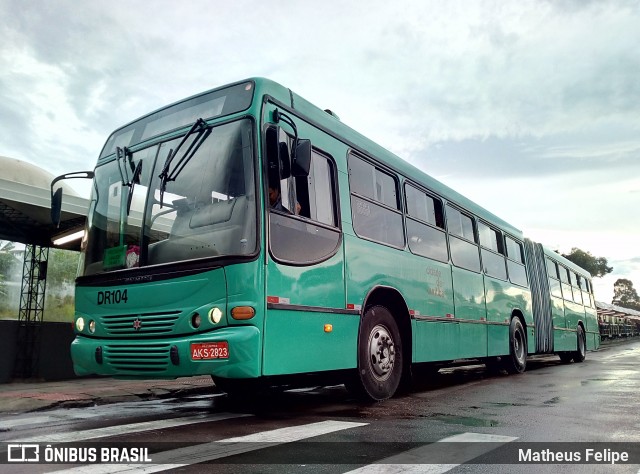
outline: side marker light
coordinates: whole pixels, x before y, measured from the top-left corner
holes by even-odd
[[[239,306],[231,309],[231,315],[234,319],[239,320],[249,320],[255,316],[255,308],[248,306]]]

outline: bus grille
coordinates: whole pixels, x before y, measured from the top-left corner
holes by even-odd
[[[165,371],[170,366],[170,344],[151,344],[145,345],[123,344],[104,346],[104,360],[107,365],[120,372],[139,372],[152,373]]]
[[[180,311],[139,314],[111,315],[102,317],[102,324],[108,336],[124,336],[133,335],[141,337],[148,336],[154,336],[171,333],[175,324],[179,317]]]

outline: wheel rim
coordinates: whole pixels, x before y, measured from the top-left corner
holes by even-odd
[[[389,330],[385,326],[377,325],[372,330],[370,334],[368,343],[369,353],[369,364],[373,375],[378,381],[383,381],[389,378],[393,370],[395,359],[395,345]]]
[[[517,329],[514,334],[513,343],[514,355],[520,364],[524,359],[524,351],[525,353],[524,346],[525,348],[522,332]]]

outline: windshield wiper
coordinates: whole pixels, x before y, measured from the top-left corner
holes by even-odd
[[[129,184],[129,193],[127,201],[127,217],[130,213],[130,212],[135,184],[140,184],[140,177],[142,169],[142,160],[139,160],[137,164],[134,169],[132,178]]]
[[[123,186],[127,186],[129,190],[127,201],[127,216],[129,215],[131,206],[133,193],[135,184],[139,184],[142,167],[142,160],[137,161],[139,162],[135,166],[133,162],[132,154],[127,147],[119,148],[121,147],[116,147],[116,159]],[[127,161],[132,174],[131,179],[129,176],[129,172],[127,169]]]
[[[131,184],[127,170],[126,161],[128,156],[131,168],[131,171],[133,171],[133,166],[132,162],[131,153],[127,147],[116,147],[116,159],[118,168],[121,178],[122,182],[122,186],[130,186]]]
[[[160,192],[160,208],[163,208],[163,198],[167,183],[175,180],[200,147],[211,133],[211,127],[201,118],[199,118],[179,143],[175,150],[170,150],[164,164],[162,171],[159,176],[161,181]],[[183,155],[170,171],[171,164],[181,148],[190,136],[196,131],[198,134]]]

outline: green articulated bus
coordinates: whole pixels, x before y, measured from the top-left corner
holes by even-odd
[[[529,354],[557,353],[564,362],[582,362],[587,350],[599,348],[600,337],[590,275],[556,253],[526,239],[519,230],[344,125],[332,111],[321,110],[287,88],[266,79],[254,78],[197,95],[149,114],[115,131],[107,140],[94,171],[66,174],[52,182],[52,216],[58,223],[62,196],[56,185],[61,178],[92,177],[93,189],[82,245],[82,257],[76,285],[75,339],[70,350],[77,375],[97,374],[127,378],[169,378],[207,374],[226,392],[249,390],[255,383],[279,384],[313,374],[324,375],[360,395],[379,401],[392,396],[418,364],[436,368],[464,359],[476,359],[514,374],[524,372]]]

